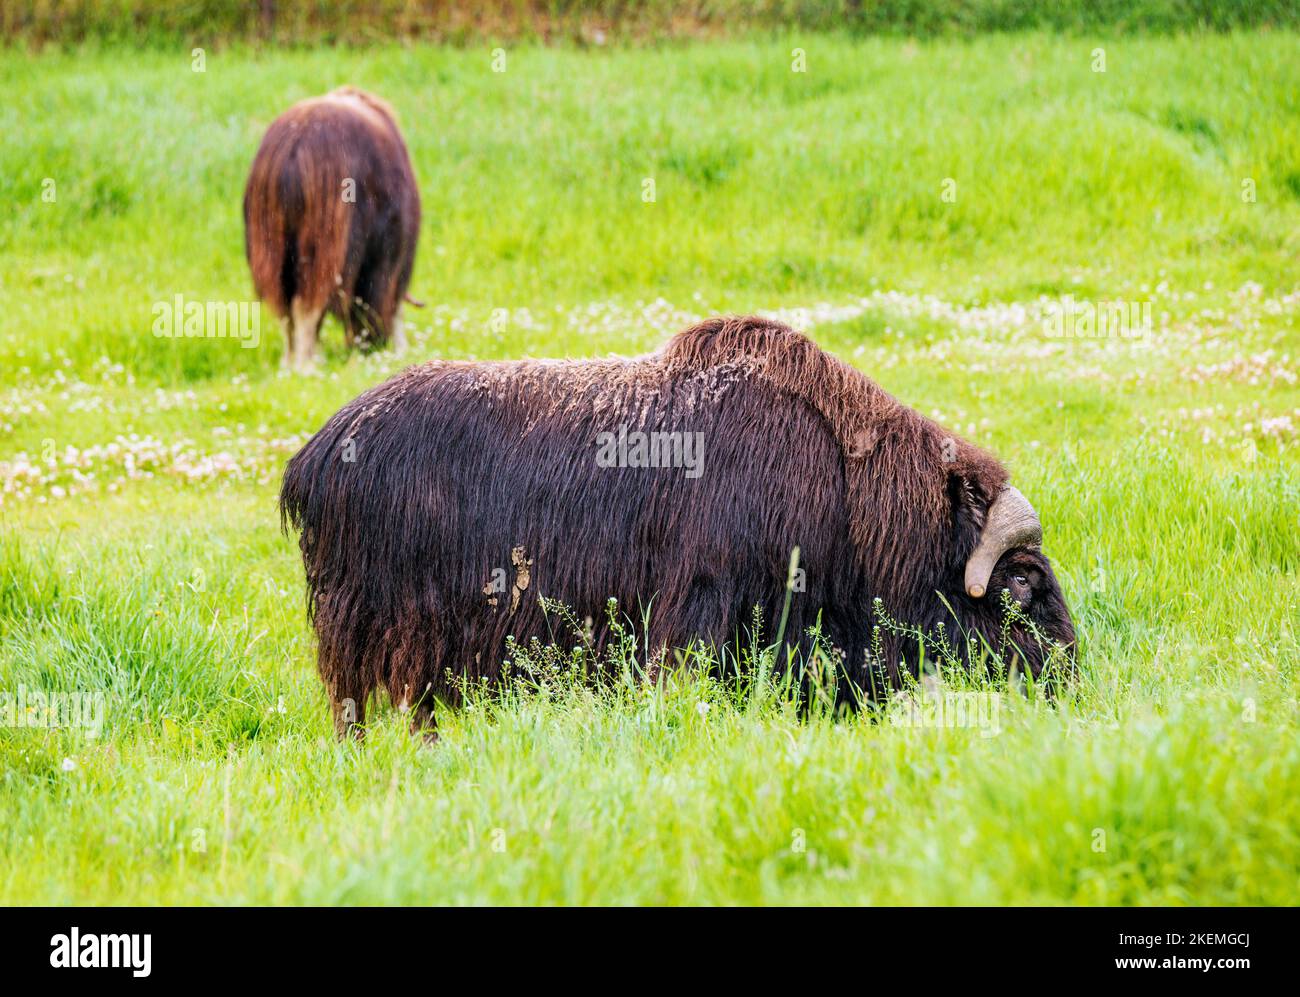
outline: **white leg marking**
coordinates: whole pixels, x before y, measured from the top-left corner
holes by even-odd
[[[321,356],[318,340],[318,333],[323,314],[324,308],[308,309],[302,305],[301,299],[295,298],[292,304],[293,344],[291,364],[294,370],[300,373],[311,372],[318,364]]]

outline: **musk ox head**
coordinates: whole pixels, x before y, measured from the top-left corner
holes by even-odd
[[[962,569],[960,590],[954,591],[950,601],[962,633],[977,637],[977,650],[988,650],[1037,679],[1046,680],[1049,690],[1072,670],[1075,660],[1075,633],[1072,619],[1050,561],[1041,552],[1042,530],[1037,513],[1022,493],[1007,484],[989,505],[978,538]],[[996,660],[989,656],[990,667],[996,666]],[[1051,663],[1051,673],[1043,675]]]

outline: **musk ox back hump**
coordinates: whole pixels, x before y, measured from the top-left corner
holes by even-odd
[[[407,289],[416,246],[420,211],[418,189],[409,156],[390,108],[377,98],[349,87],[301,102],[277,118],[267,130],[252,165],[245,192],[246,252],[257,294],[281,317],[288,315],[296,298],[305,312],[327,308],[343,315],[356,294],[386,323]]]

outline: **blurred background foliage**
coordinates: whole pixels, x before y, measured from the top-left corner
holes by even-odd
[[[792,28],[928,36],[1029,29],[1069,31],[1156,32],[1290,26],[1300,23],[1300,0],[998,0],[590,0],[485,0],[473,3],[442,0],[162,0],[6,0],[0,7],[0,31],[7,44],[36,45],[106,42],[151,46],[195,39],[295,45],[339,44],[358,45],[401,38],[465,43],[481,38],[528,39],[593,44]]]

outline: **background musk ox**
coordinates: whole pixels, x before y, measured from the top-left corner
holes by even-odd
[[[605,607],[610,596],[635,620],[648,604],[648,647],[683,647],[696,639],[721,647],[741,635],[757,604],[774,636],[785,598],[791,548],[800,546],[805,588],[794,593],[786,632],[797,644],[816,619],[846,657],[840,696],[884,691],[918,666],[915,641],[886,633],[885,653],[873,661],[871,638],[877,596],[892,618],[932,632],[942,620],[953,637],[976,634],[1038,675],[1047,651],[1021,621],[1004,629],[1003,588],[1049,641],[1072,646],[1074,631],[1055,576],[1040,550],[1038,520],[997,460],[899,403],[864,376],[781,323],[755,318],[713,319],[676,335],[656,354],[634,359],[473,363],[432,362],[410,368],[346,405],[288,463],[281,493],[281,515],[299,530],[320,666],[341,729],[346,699],[363,711],[370,692],[383,686],[395,702],[417,706],[416,725],[430,724],[432,697],[457,700],[456,676],[497,677],[508,637],[569,640],[549,628],[537,596],[559,600],[594,621],[597,648],[609,638]],[[644,431],[697,436],[701,460],[691,467],[600,466],[611,436]],[[512,582],[498,595],[489,582],[503,566]]]
[[[271,124],[259,148],[248,179],[244,200],[246,251],[256,292],[286,325],[285,363],[300,370],[313,366],[319,354],[319,328],[326,310],[341,318],[348,346],[391,341],[399,351],[404,345],[399,309],[412,273],[421,213],[418,190],[407,150],[390,107],[376,97],[348,87],[294,105]]]

